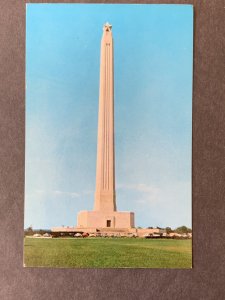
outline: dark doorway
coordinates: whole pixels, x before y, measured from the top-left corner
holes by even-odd
[[[111,227],[111,220],[107,220],[107,227]]]

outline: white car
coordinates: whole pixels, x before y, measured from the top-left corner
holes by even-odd
[[[75,232],[74,237],[82,237],[82,234],[80,233],[76,233]]]
[[[88,237],[96,237],[96,234],[92,233],[88,235],[90,236]]]
[[[42,237],[42,235],[37,233],[32,236],[36,238],[38,237]]]
[[[52,235],[48,233],[44,233],[46,234],[43,234],[43,237],[47,238],[51,238],[52,236]]]

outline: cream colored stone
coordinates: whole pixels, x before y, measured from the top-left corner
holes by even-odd
[[[78,224],[77,228],[89,228],[87,227],[94,228],[133,228],[134,226],[134,213],[130,212],[112,212],[106,213],[99,211],[82,211],[78,213]]]
[[[114,134],[114,68],[112,27],[110,24],[106,23],[103,28],[103,34],[101,42],[100,75],[99,100],[98,127],[97,150],[96,179],[96,187],[94,207],[94,211],[82,211],[78,213],[77,224],[78,228],[134,228],[134,212],[117,212],[116,202],[115,181],[115,157]]]
[[[107,23],[103,28],[103,34],[101,42],[100,74],[99,101],[98,129],[97,152],[96,177],[96,186],[94,211],[109,212],[116,211],[115,181],[114,144],[114,85],[113,62],[113,41],[111,28],[113,27]]]

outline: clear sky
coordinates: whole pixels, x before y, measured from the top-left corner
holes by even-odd
[[[94,203],[96,160],[100,47],[103,24],[108,21],[112,24],[114,43],[115,115],[116,194],[118,210],[135,211],[135,225],[144,227],[153,226],[166,227],[191,226],[191,152],[192,130],[192,71],[193,49],[193,6],[186,5],[58,4],[27,4],[26,27],[26,167],[25,174],[25,228],[31,225],[35,228],[49,228],[62,225],[69,226],[76,225],[76,217],[79,210],[92,210]]]

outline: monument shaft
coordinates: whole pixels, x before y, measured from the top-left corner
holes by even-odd
[[[113,48],[113,40],[111,26],[112,25],[106,24],[103,29],[103,34],[101,44],[100,73],[99,102],[98,129],[97,152],[96,177],[96,188],[94,210],[105,212],[116,211],[115,182],[115,161],[114,138],[114,91]]]
[[[93,211],[79,211],[77,219],[78,228],[82,228],[89,232],[101,228],[122,230],[123,232],[129,228],[134,228],[134,213],[132,212],[117,211],[116,206],[115,183],[115,164],[114,141],[114,81],[113,58],[113,42],[111,26],[110,24],[106,23],[103,28],[103,34],[101,44],[100,73],[99,104],[98,127],[97,152],[96,179],[96,187],[94,209]]]

